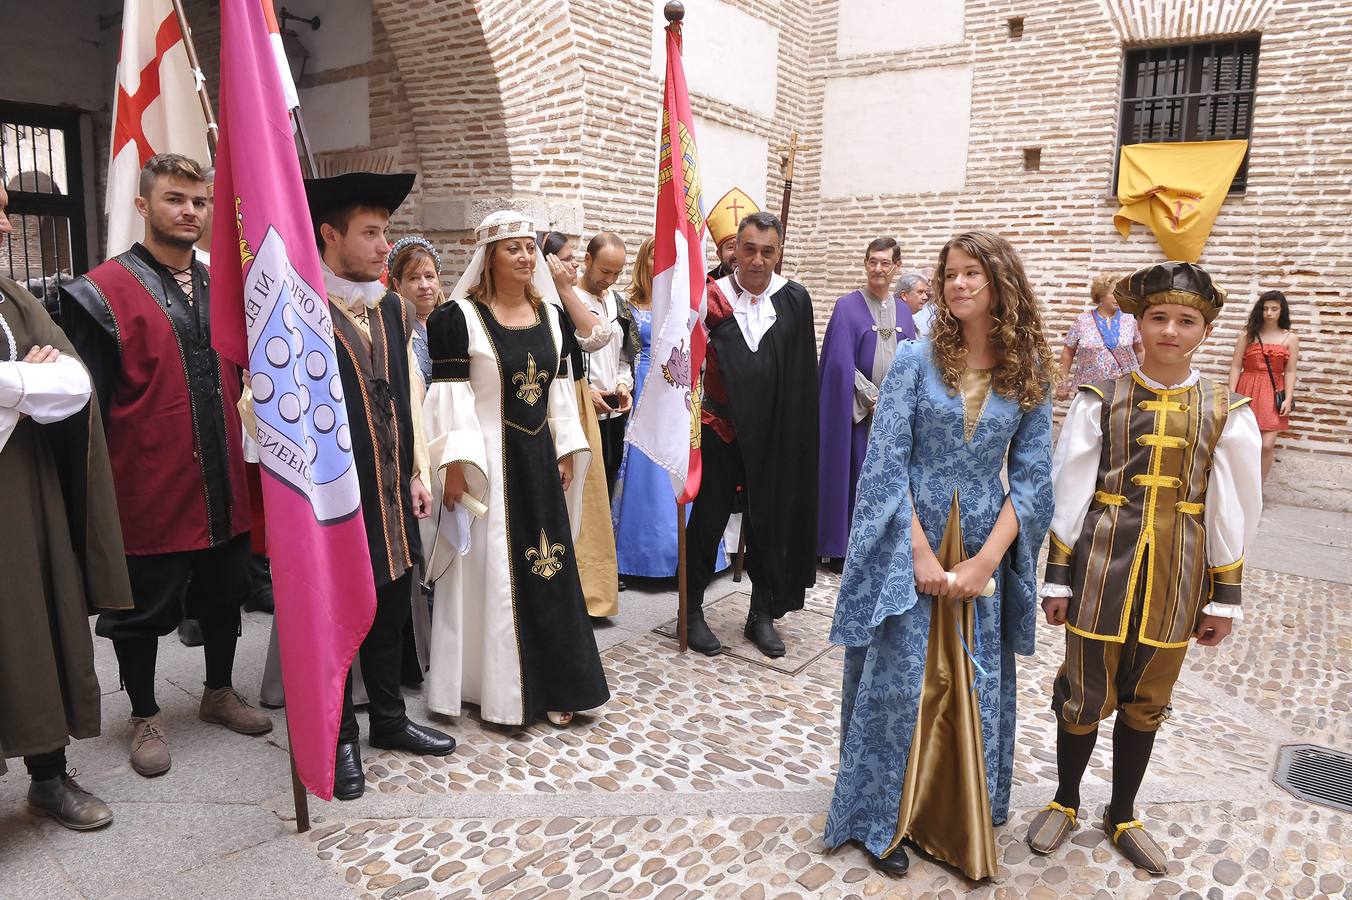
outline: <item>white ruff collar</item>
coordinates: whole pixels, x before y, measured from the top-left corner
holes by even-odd
[[[374,309],[387,292],[387,288],[379,280],[368,282],[354,282],[343,278],[334,273],[325,263],[321,263],[328,297],[333,301],[337,302],[354,312],[363,306],[367,309]]]

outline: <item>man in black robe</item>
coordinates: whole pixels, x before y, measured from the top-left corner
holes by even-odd
[[[5,497],[5,515],[0,517],[0,570],[3,574],[4,625],[0,627],[0,775],[7,757],[22,757],[32,780],[27,797],[30,810],[75,830],[93,830],[111,823],[113,816],[106,804],[80,787],[67,770],[65,748],[70,739],[99,736],[101,699],[87,617],[96,609],[131,608],[132,602],[107,450],[89,375],[67,339],[35,297],[14,282],[0,276],[0,496]],[[0,184],[0,236],[11,229],[5,213],[7,193]]]
[[[360,649],[361,672],[369,699],[370,742],[373,747],[437,756],[449,755],[456,746],[451,736],[409,720],[400,688],[405,628],[415,596],[414,569],[423,563],[417,519],[427,517],[433,501],[421,478],[428,468],[421,432],[422,385],[409,344],[415,314],[412,305],[379,282],[389,245],[385,235],[390,216],[411,190],[414,175],[360,172],[306,181],[306,191],[322,260],[345,402],[376,589],[376,613]],[[344,801],[361,796],[365,786],[349,675],[338,739],[333,796]]]
[[[709,284],[706,324],[709,335],[702,414],[702,478],[687,527],[688,604],[687,633],[690,647],[709,656],[721,652],[721,643],[708,627],[703,616],[703,594],[713,576],[718,543],[734,505],[738,485],[742,486],[747,553],[746,569],[753,587],[745,634],[768,657],[784,656],[785,647],[772,623],[787,612],[803,608],[806,589],[815,583],[818,456],[818,403],[816,345],[811,299],[805,287],[774,273],[782,251],[784,228],[775,215],[760,212],[744,217],[737,228],[736,272]]]

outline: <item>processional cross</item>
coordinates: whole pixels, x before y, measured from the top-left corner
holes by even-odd
[[[784,182],[784,187],[780,218],[787,234],[795,164],[798,151],[816,148],[812,145],[799,142],[799,133],[795,130],[791,132],[788,144],[773,148],[777,153],[781,153],[780,166]],[[782,254],[780,259],[776,266],[776,273],[782,269],[783,259]]]

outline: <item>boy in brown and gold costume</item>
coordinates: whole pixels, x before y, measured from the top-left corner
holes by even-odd
[[[1260,435],[1247,398],[1231,395],[1223,383],[1203,379],[1191,365],[1192,355],[1210,333],[1226,296],[1202,268],[1189,263],[1171,262],[1141,269],[1115,286],[1121,309],[1137,316],[1147,355],[1140,370],[1111,381],[1081,386],[1060,434],[1053,463],[1055,505],[1042,603],[1049,623],[1066,625],[1066,656],[1054,683],[1052,707],[1058,718],[1057,754],[1059,786],[1054,800],[1031,822],[1027,843],[1042,855],[1056,851],[1078,824],[1079,785],[1095,744],[1099,722],[1115,712],[1112,797],[1102,819],[1105,832],[1129,861],[1154,875],[1164,874],[1168,857],[1135,817],[1134,802],[1149,761],[1157,729],[1170,714],[1170,699],[1191,639],[1204,646],[1218,645],[1241,617],[1240,596],[1244,549],[1252,539],[1261,512]]]

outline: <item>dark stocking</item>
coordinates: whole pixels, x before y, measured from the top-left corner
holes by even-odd
[[[1119,714],[1113,733],[1113,776],[1109,815],[1110,821],[1115,825],[1135,820],[1134,806],[1137,793],[1142,783],[1152,753],[1156,732],[1139,731],[1128,726]]]
[[[1080,785],[1092,755],[1098,735],[1097,728],[1087,734],[1079,735],[1071,733],[1063,727],[1058,727],[1057,736],[1057,757],[1058,787],[1054,800],[1059,804],[1069,809],[1078,811],[1080,803]]]
[[[41,781],[56,778],[65,773],[66,769],[66,763],[65,748],[37,755],[24,757],[24,762],[32,781]]]
[[[132,716],[148,718],[160,711],[155,699],[154,683],[158,642],[158,637],[129,637],[114,640],[114,648],[119,664],[121,678],[131,704]]]
[[[205,665],[205,684],[208,689],[218,689],[232,686],[232,673],[235,656],[239,625],[236,619],[230,616],[224,616],[216,619],[200,618],[199,622],[202,628],[204,641],[203,646]]]

